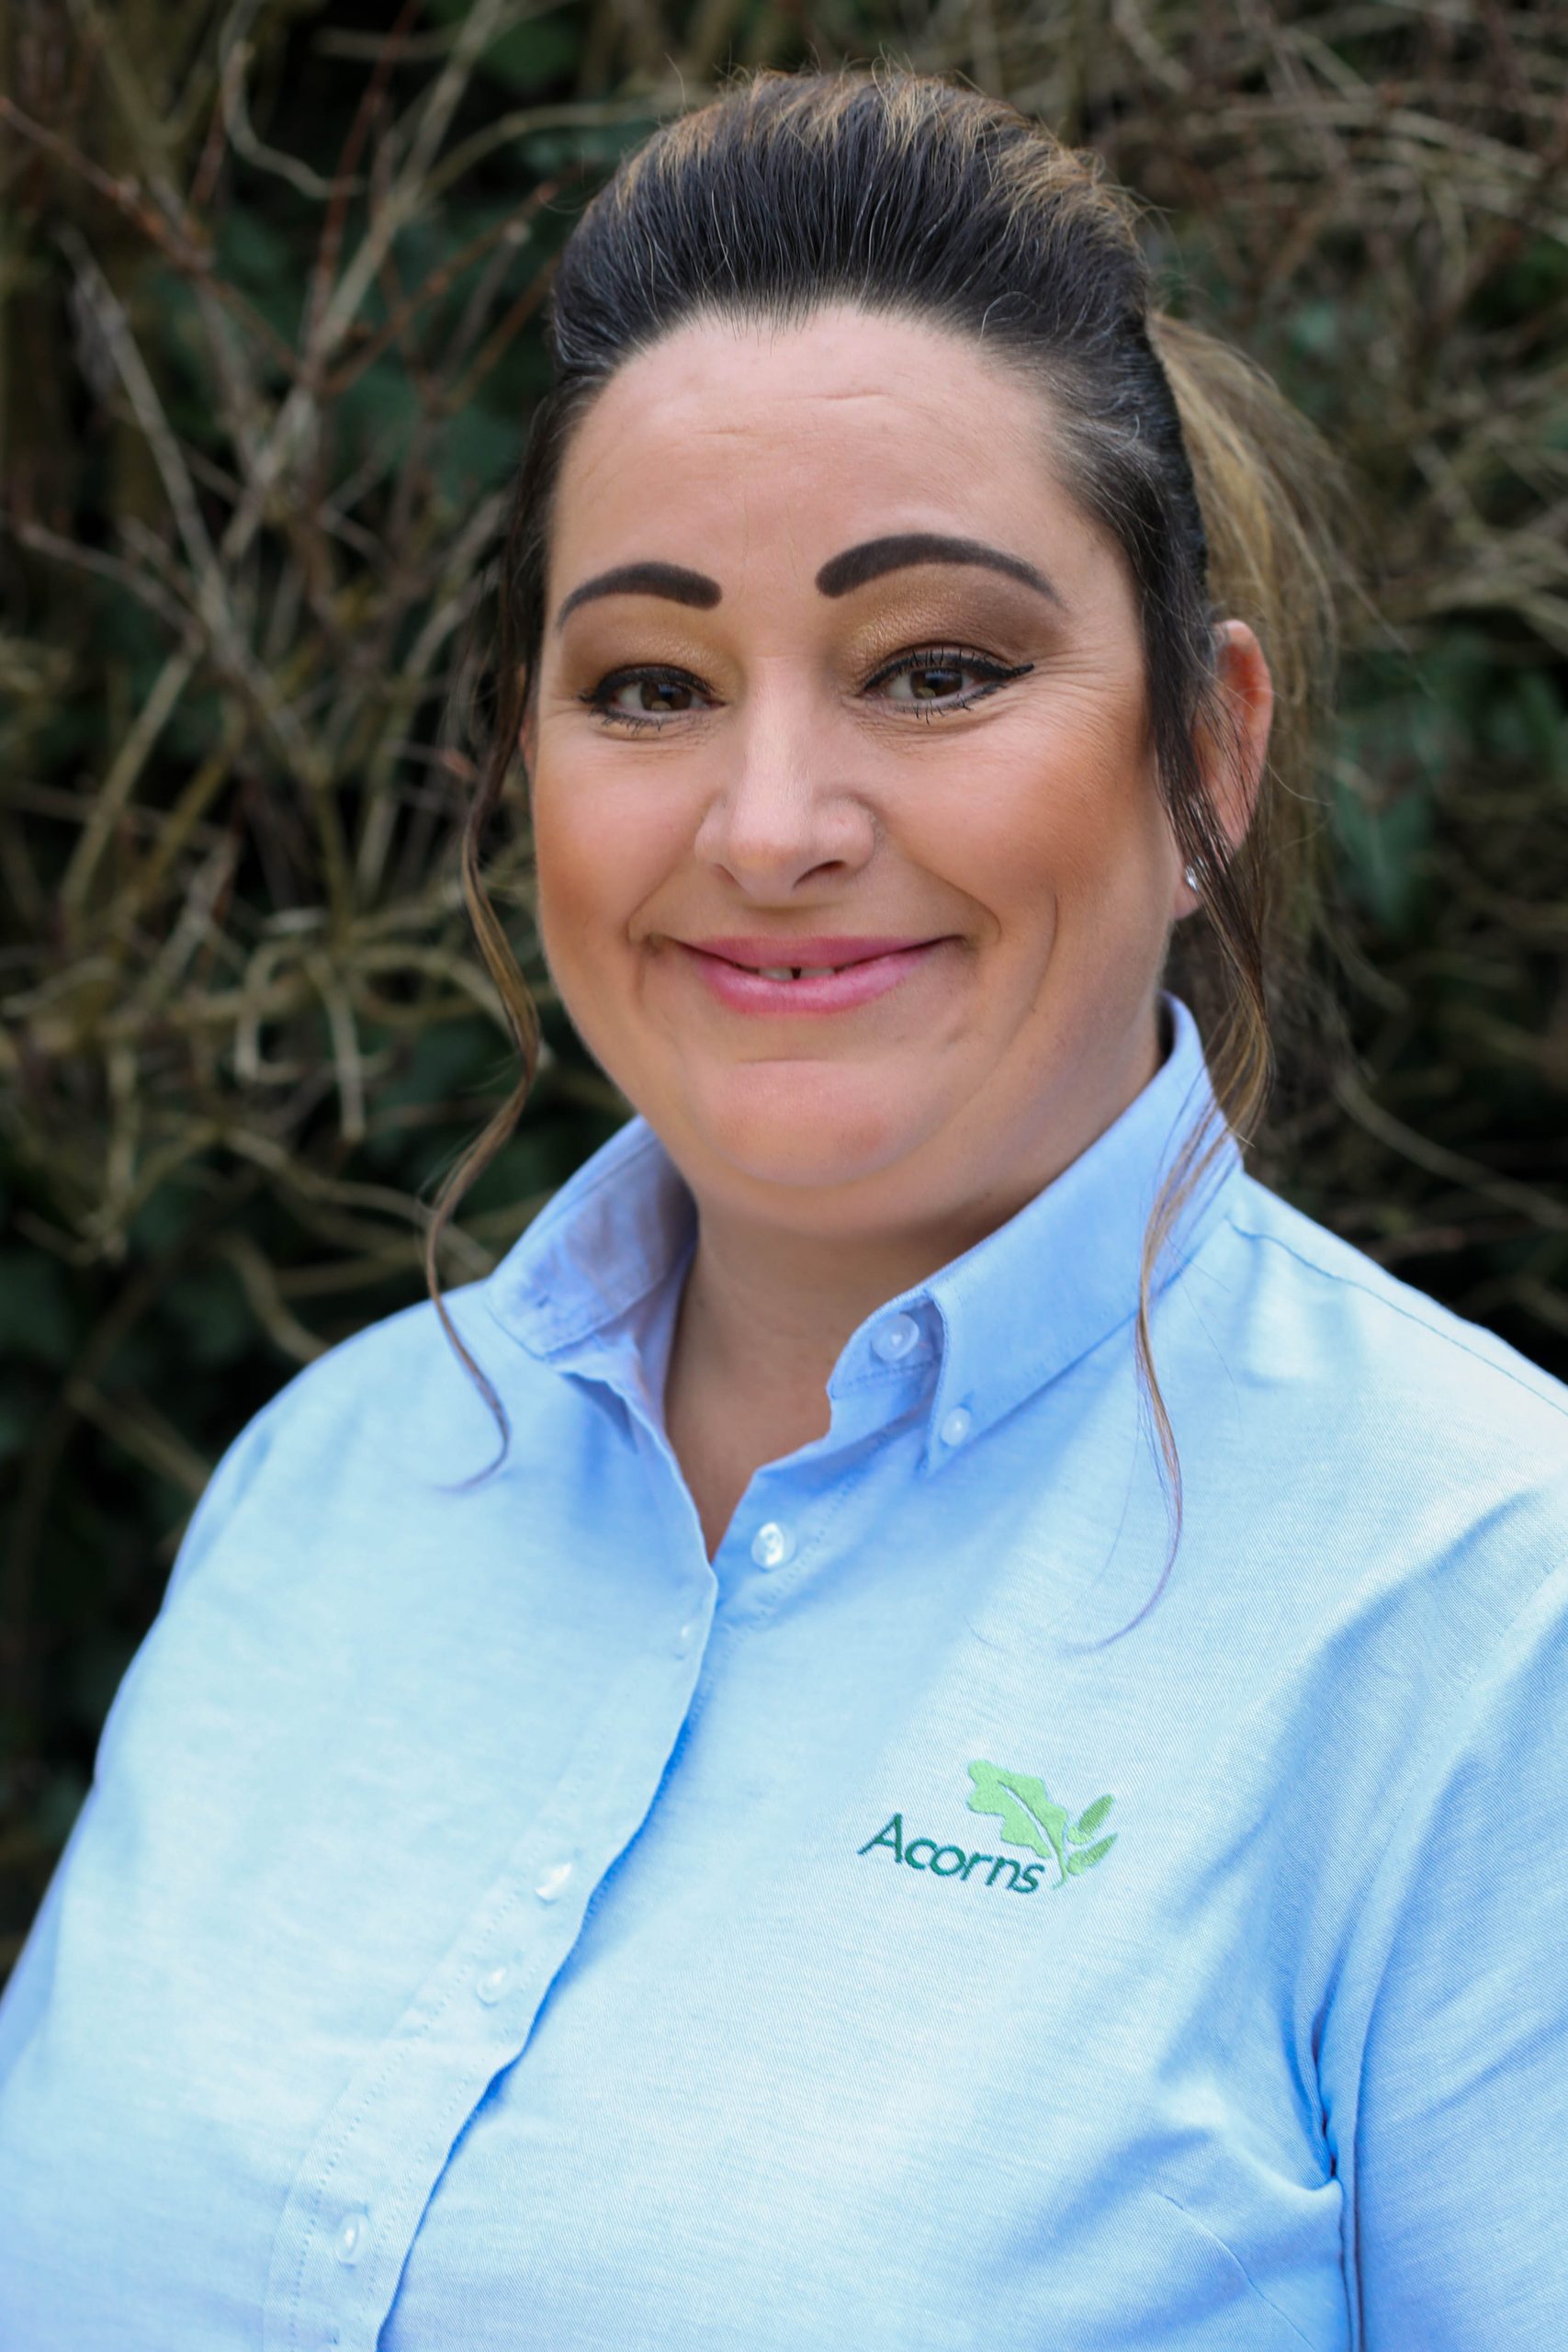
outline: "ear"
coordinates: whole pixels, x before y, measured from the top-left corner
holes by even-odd
[[[1256,634],[1246,622],[1232,618],[1221,623],[1215,636],[1215,669],[1224,722],[1218,730],[1205,729],[1199,740],[1204,783],[1215,818],[1232,854],[1243,842],[1253,819],[1263,775],[1273,710],[1273,688],[1268,664]],[[1179,877],[1172,910],[1177,919],[1195,911],[1201,897]]]

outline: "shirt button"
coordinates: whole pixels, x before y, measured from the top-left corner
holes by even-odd
[[[792,1556],[795,1547],[795,1538],[788,1527],[777,1521],[767,1521],[761,1526],[754,1536],[751,1547],[752,1557],[760,1566],[770,1568],[783,1564]]]
[[[510,1968],[503,1964],[499,1964],[491,1968],[477,1980],[475,1989],[478,1997],[487,2004],[494,2003],[501,1996],[510,1978]]]
[[[354,2265],[359,2258],[368,2230],[368,2215],[362,2210],[349,2213],[340,2225],[334,2242],[334,2252],[339,2262],[346,2266]]]
[[[535,1893],[540,1901],[549,1902],[557,1898],[571,1876],[573,1866],[570,1860],[562,1860],[549,1867],[536,1883]]]
[[[941,1424],[940,1435],[945,1445],[955,1446],[963,1442],[969,1433],[973,1424],[971,1411],[961,1406],[953,1408],[947,1414]]]
[[[685,1656],[691,1651],[699,1629],[699,1621],[694,1618],[681,1627],[676,1637],[676,1656]]]
[[[905,1357],[917,1343],[919,1336],[919,1328],[915,1318],[905,1313],[900,1313],[887,1319],[874,1334],[872,1343],[874,1352],[885,1362],[897,1362]]]

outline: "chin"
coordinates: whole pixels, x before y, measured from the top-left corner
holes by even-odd
[[[880,1165],[850,1159],[830,1148],[814,1151],[807,1145],[792,1150],[786,1145],[772,1150],[763,1143],[746,1148],[728,1148],[716,1143],[710,1146],[711,1159],[735,1172],[748,1183],[802,1193],[834,1192],[880,1173]]]
[[[739,1081],[740,1073],[731,1073],[713,1099],[682,1106],[682,1124],[705,1157],[756,1182],[795,1187],[839,1188],[875,1175],[903,1159],[916,1143],[907,1102],[894,1119],[880,1113],[863,1079],[847,1070],[827,1077],[803,1065],[752,1065],[753,1074],[769,1073],[761,1084]]]

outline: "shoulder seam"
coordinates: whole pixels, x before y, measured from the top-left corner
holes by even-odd
[[[1364,1281],[1319,1262],[1282,1237],[1246,1226],[1233,1206],[1226,1211],[1225,1220],[1239,1237],[1274,1247],[1325,1280],[1358,1291],[1386,1309],[1506,1379],[1534,1399],[1547,1405],[1566,1421],[1568,1410],[1544,1385],[1539,1387],[1512,1369]],[[1542,1384],[1551,1382],[1551,1375],[1541,1373]]]

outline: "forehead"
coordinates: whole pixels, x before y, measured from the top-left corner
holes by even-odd
[[[888,528],[890,519],[989,525],[1003,545],[1017,538],[1021,519],[1061,522],[1065,498],[1052,478],[1048,396],[966,335],[921,321],[833,306],[794,326],[724,318],[691,321],[622,366],[597,398],[568,447],[558,486],[552,537],[557,557],[579,561],[635,529],[680,527],[728,537],[774,523],[815,542],[814,522],[827,529],[824,552],[856,536],[847,526],[859,515]]]
[[[682,408],[689,417],[730,399],[808,402],[814,400],[874,400],[897,401],[921,413],[939,413],[981,393],[1007,388],[1021,409],[1027,400],[1023,386],[1006,370],[999,355],[986,352],[973,337],[931,321],[901,314],[874,313],[849,303],[821,305],[795,324],[732,315],[691,318],[624,364],[606,388],[601,408],[636,415],[649,407]]]

